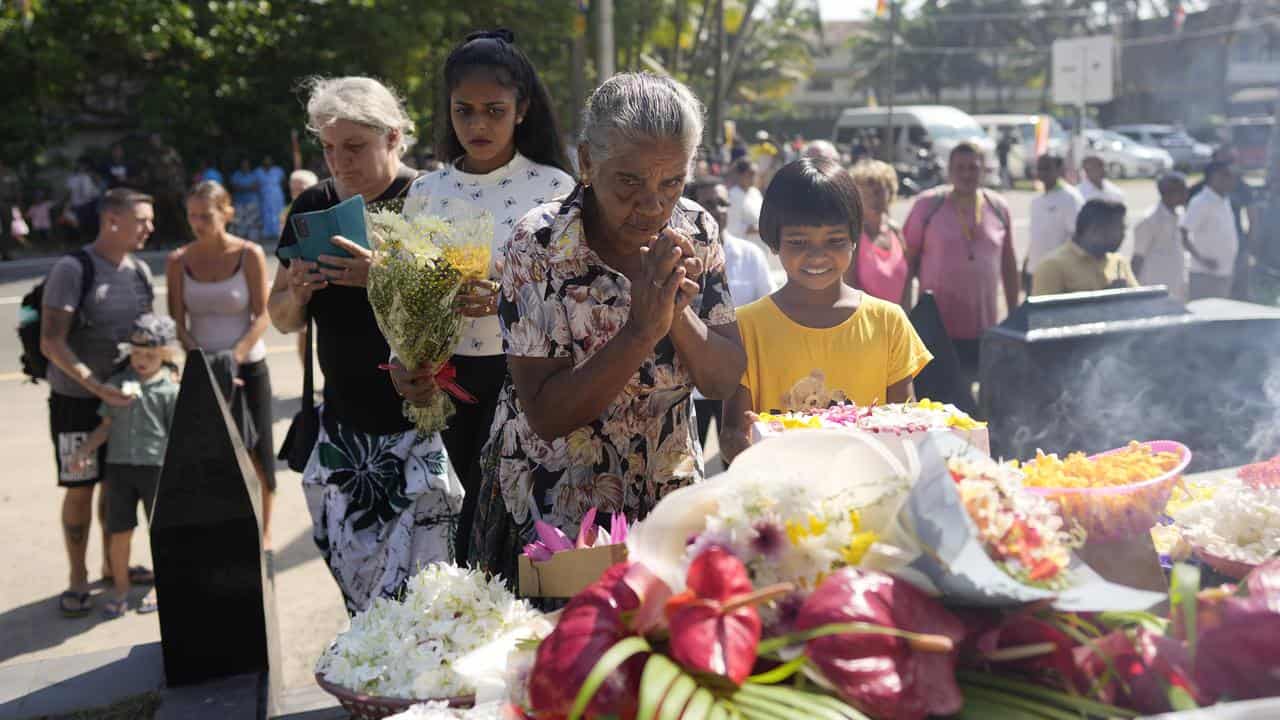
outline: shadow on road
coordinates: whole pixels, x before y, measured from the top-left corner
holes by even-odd
[[[310,527],[299,534],[285,545],[277,547],[274,553],[274,565],[276,576],[292,568],[313,560],[320,559],[320,555],[312,537]]]
[[[107,599],[105,588],[100,582],[92,587],[94,606],[87,616],[79,618],[66,618],[59,613],[58,596],[43,598],[9,610],[0,614],[0,637],[5,638],[0,644],[0,664],[15,657],[59,646],[69,639],[89,631],[106,620],[100,612]],[[129,607],[131,611],[135,611],[151,586],[137,586],[130,591]]]

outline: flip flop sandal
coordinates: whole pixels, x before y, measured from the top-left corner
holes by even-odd
[[[154,593],[148,593],[142,600],[137,611],[140,614],[146,614],[156,612],[158,611],[158,601]]]
[[[134,566],[129,568],[128,575],[131,585],[135,586],[142,585],[149,585],[154,583],[154,573],[149,569],[144,566]],[[110,585],[114,583],[114,579],[112,575],[104,575],[102,579],[105,584]]]
[[[93,606],[90,593],[70,590],[61,593],[59,597],[59,610],[64,617],[71,618],[85,617],[89,614]]]
[[[127,610],[127,598],[115,599],[107,601],[102,610],[102,614],[105,619],[116,619],[125,615]]]

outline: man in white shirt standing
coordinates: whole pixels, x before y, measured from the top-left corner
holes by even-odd
[[[1059,247],[1071,241],[1075,233],[1076,218],[1084,203],[1081,193],[1074,187],[1061,180],[1065,163],[1061,156],[1048,154],[1038,157],[1037,172],[1044,185],[1044,193],[1032,200],[1030,207],[1030,243],[1023,267],[1024,277],[1029,277],[1041,261]]]
[[[1170,296],[1185,302],[1188,298],[1188,266],[1184,235],[1179,225],[1188,193],[1186,178],[1180,173],[1171,173],[1161,176],[1156,184],[1161,199],[1134,228],[1135,252],[1132,264],[1139,281],[1144,285],[1167,285]]]
[[[1234,212],[1229,198],[1237,180],[1229,164],[1216,160],[1207,166],[1205,172],[1206,188],[1191,200],[1179,226],[1187,233],[1187,248],[1192,257],[1189,280],[1189,295],[1192,300],[1209,297],[1227,297],[1230,292],[1239,242]]]
[[[1082,160],[1081,167],[1085,177],[1076,187],[1085,202],[1095,199],[1099,199],[1122,204],[1126,204],[1126,198],[1121,188],[1106,178],[1106,167],[1104,161],[1096,155],[1089,155]],[[1127,258],[1132,258],[1134,249],[1134,241],[1132,233],[1126,232],[1125,238],[1117,252]]]
[[[758,245],[762,243],[759,233],[759,218],[764,197],[755,185],[757,173],[756,165],[745,157],[734,162],[730,178],[728,219],[726,227],[734,236],[750,240]]]

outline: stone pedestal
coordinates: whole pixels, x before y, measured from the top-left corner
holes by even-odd
[[[188,355],[151,522],[151,544],[155,567],[165,674],[169,687],[189,685],[245,674],[270,674],[280,668],[273,584],[269,581],[261,546],[261,492],[258,479],[202,352],[195,350]],[[280,687],[278,682],[268,682],[268,698]]]

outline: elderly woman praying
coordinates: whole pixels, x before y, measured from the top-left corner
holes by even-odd
[[[735,388],[746,366],[726,280],[718,227],[708,211],[681,197],[703,129],[703,107],[686,87],[673,79],[646,74],[619,74],[598,87],[587,102],[578,152],[582,180],[567,196],[528,212],[514,229],[503,272],[499,314],[509,371],[482,459],[483,473],[471,556],[484,569],[514,579],[517,556],[534,535],[534,520],[542,520],[572,535],[589,508],[599,509],[599,523],[622,511],[632,520],[644,517],[667,492],[703,479],[701,451],[691,414],[691,393],[695,387],[712,400],[727,397]]]

